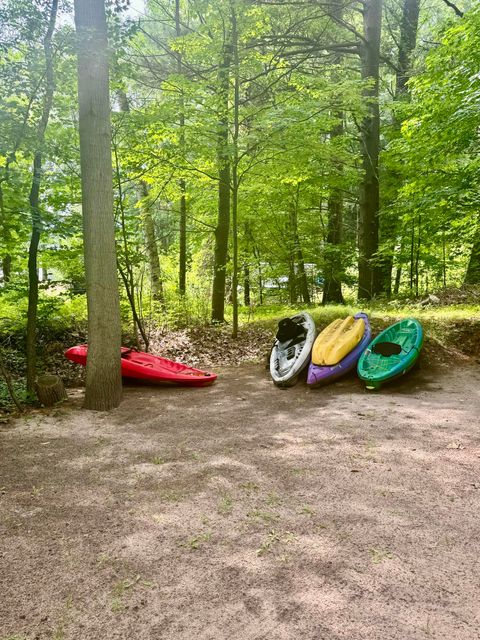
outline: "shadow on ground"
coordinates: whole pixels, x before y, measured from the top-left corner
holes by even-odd
[[[418,370],[402,382],[377,394],[367,394],[353,376],[324,389],[312,390],[301,384],[290,390],[277,390],[258,365],[222,370],[218,383],[209,389],[126,387],[123,405],[110,414],[82,412],[79,398],[50,416],[34,414],[1,431],[1,463],[0,638],[104,640],[114,639],[277,640],[477,639],[480,635],[479,578],[480,435],[477,428],[480,405],[479,368]]]

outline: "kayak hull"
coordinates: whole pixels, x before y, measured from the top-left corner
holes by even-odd
[[[334,365],[317,365],[311,362],[308,370],[307,385],[312,388],[319,387],[330,383],[342,377],[351,371],[354,370],[362,354],[368,346],[371,340],[371,329],[368,317],[365,313],[359,313],[354,316],[355,319],[363,319],[365,325],[363,337],[356,347],[345,356],[341,361]]]
[[[270,374],[275,385],[281,388],[287,388],[293,386],[297,383],[302,372],[305,370],[309,363],[311,350],[315,339],[316,331],[314,320],[307,312],[303,311],[290,318],[303,327],[305,334],[304,338],[299,342],[292,345],[290,338],[282,342],[277,338],[273,346],[270,356]]]
[[[323,366],[333,366],[337,364],[347,356],[361,341],[365,333],[365,324],[364,317],[356,317],[348,316],[345,318],[337,318],[326,327],[318,336],[312,348],[311,361],[314,365]]]
[[[357,369],[359,377],[364,381],[367,389],[378,390],[387,382],[393,381],[401,377],[411,370],[418,360],[423,345],[424,333],[421,325],[416,319],[407,318],[390,326],[379,334],[372,342],[361,357],[358,363]],[[398,345],[399,352],[386,355],[379,352],[379,345]]]
[[[186,365],[147,353],[133,350],[122,346],[121,351],[121,369],[122,377],[160,385],[167,384],[194,387],[202,387],[211,385],[217,378],[216,374],[193,368]],[[78,364],[85,366],[87,362],[88,348],[86,344],[69,348],[64,354],[67,359]]]

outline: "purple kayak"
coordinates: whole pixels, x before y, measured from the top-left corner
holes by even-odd
[[[358,360],[369,344],[372,338],[371,329],[368,317],[365,313],[361,312],[354,316],[354,319],[363,319],[365,323],[365,329],[363,337],[356,347],[339,362],[331,366],[321,366],[310,363],[308,371],[307,384],[311,387],[319,386],[330,383],[344,375],[356,367]]]

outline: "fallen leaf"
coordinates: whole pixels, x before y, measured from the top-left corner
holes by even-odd
[[[466,448],[460,443],[458,442],[452,442],[448,444],[446,448],[449,449],[457,449],[457,450]]]

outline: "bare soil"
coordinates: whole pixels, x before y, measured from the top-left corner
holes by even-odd
[[[480,368],[463,364],[455,369],[420,369],[398,384],[368,395],[354,376],[324,389],[310,390],[302,383],[286,391],[275,389],[260,364],[224,368],[215,386],[205,389],[127,387],[122,407],[108,414],[81,411],[81,390],[71,391],[71,402],[49,415],[40,411],[0,427],[1,458],[0,477],[0,638],[70,640],[260,640],[418,640],[423,639],[476,640],[480,637]]]

